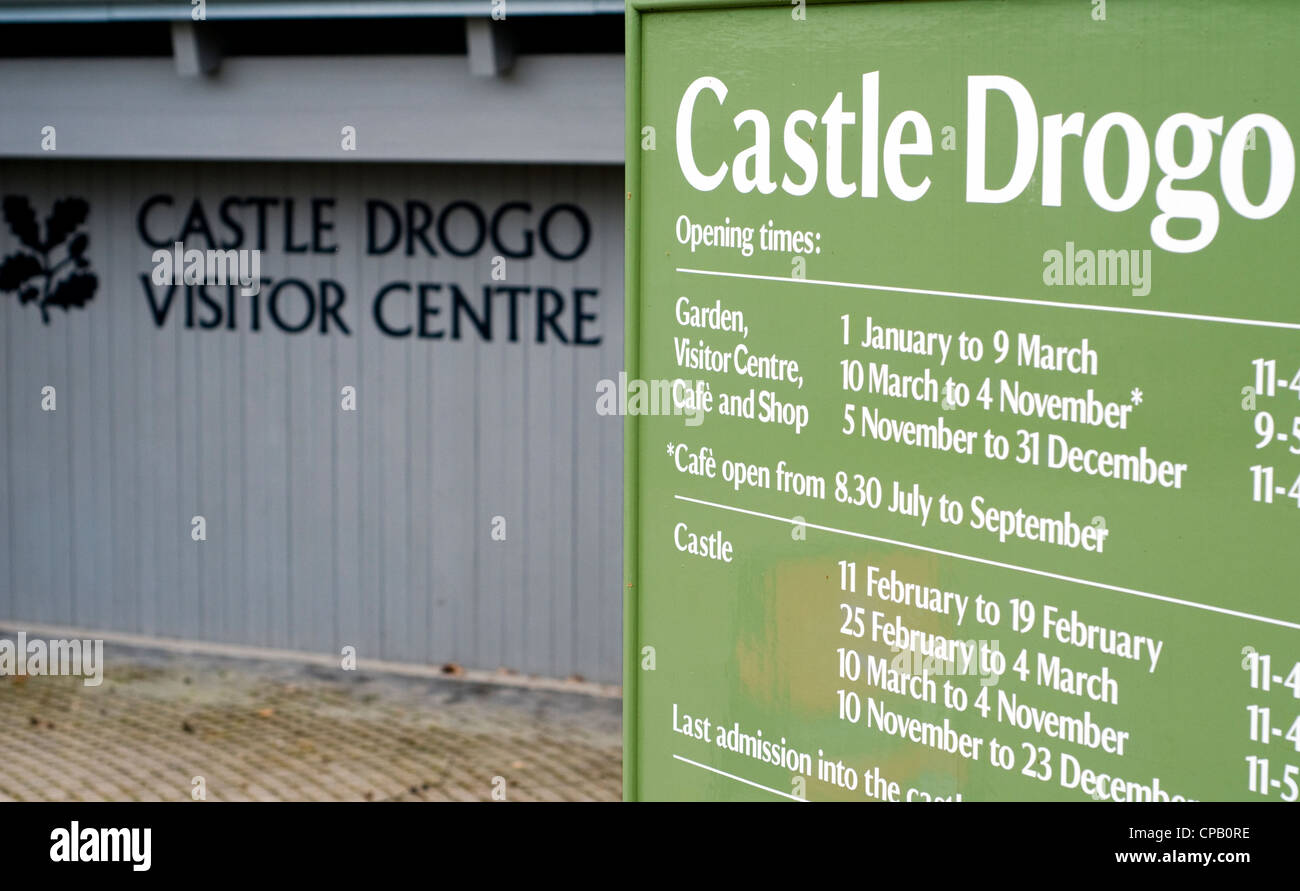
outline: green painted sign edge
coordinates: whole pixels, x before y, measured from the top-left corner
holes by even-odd
[[[624,414],[623,633],[623,797],[625,801],[638,801],[638,785],[637,708],[638,578],[639,488],[638,446],[639,423],[636,415]],[[641,31],[640,14],[634,0],[628,0],[625,17],[625,190],[627,202],[625,216],[625,304],[624,311],[625,371],[630,381],[639,374],[640,294],[640,192],[639,123],[641,116]]]

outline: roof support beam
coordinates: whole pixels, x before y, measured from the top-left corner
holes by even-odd
[[[220,66],[222,56],[219,44],[211,28],[189,20],[171,21],[171,35],[173,52],[177,73],[185,77],[193,77],[214,74]]]
[[[465,19],[468,55],[470,70],[473,75],[483,77],[498,77],[508,73],[513,68],[515,56],[514,44],[506,23],[487,18],[476,17]]]

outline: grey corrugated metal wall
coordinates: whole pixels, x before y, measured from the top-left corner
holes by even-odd
[[[57,199],[79,195],[90,203],[88,256],[100,287],[87,308],[53,312],[47,326],[34,306],[0,293],[0,410],[5,420],[0,497],[0,618],[313,651],[356,646],[361,657],[615,680],[620,675],[621,422],[594,413],[596,381],[617,376],[622,363],[622,173],[611,167],[86,163],[13,161],[0,164],[0,192],[27,195],[42,220]],[[172,194],[175,205],[150,212],[153,230],[169,238],[196,197],[215,226],[223,196],[294,197],[298,232],[306,233],[310,198],[333,198],[335,255],[287,254],[272,211],[262,276],[338,281],[347,292],[343,316],[352,334],[286,333],[263,321],[257,333],[237,314],[238,330],[186,328],[181,304],[158,327],[140,277],[152,271],[151,249],[136,230],[137,213],[147,197]],[[416,198],[436,209],[463,198],[489,212],[508,201],[531,202],[533,223],[552,204],[575,203],[591,219],[591,245],[573,262],[509,259],[505,282],[491,281],[491,244],[468,258],[365,254],[365,201],[374,198],[395,206]],[[470,298],[492,283],[599,290],[586,305],[599,346],[536,342],[531,320],[510,343],[498,316],[493,341],[396,339],[377,330],[370,302],[383,283],[457,282]],[[414,298],[400,294],[386,303],[393,325],[415,323]],[[0,257],[20,247],[8,227],[0,225]],[[191,541],[192,516],[207,518],[207,541]],[[341,410],[340,390],[356,386],[357,412]],[[41,411],[41,390],[56,387],[57,411]],[[506,519],[506,541],[491,538],[492,517]]]

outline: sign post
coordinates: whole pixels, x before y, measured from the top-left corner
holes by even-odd
[[[1300,795],[1300,599],[1293,565],[1300,550],[1300,342],[1295,165],[1300,99],[1294,89],[1300,10],[1285,2],[1081,3],[644,3],[629,6],[627,176],[626,796],[631,799],[976,800],[1296,800]]]

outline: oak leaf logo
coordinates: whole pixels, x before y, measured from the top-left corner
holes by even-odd
[[[7,255],[0,264],[0,292],[17,294],[20,305],[35,303],[40,310],[43,322],[50,323],[49,308],[81,308],[94,297],[99,282],[85,256],[89,241],[87,233],[75,231],[85,222],[89,212],[89,204],[80,197],[68,197],[56,201],[50,214],[46,219],[43,239],[36,214],[27,196],[5,195],[2,204],[3,217],[12,233],[26,249]]]

